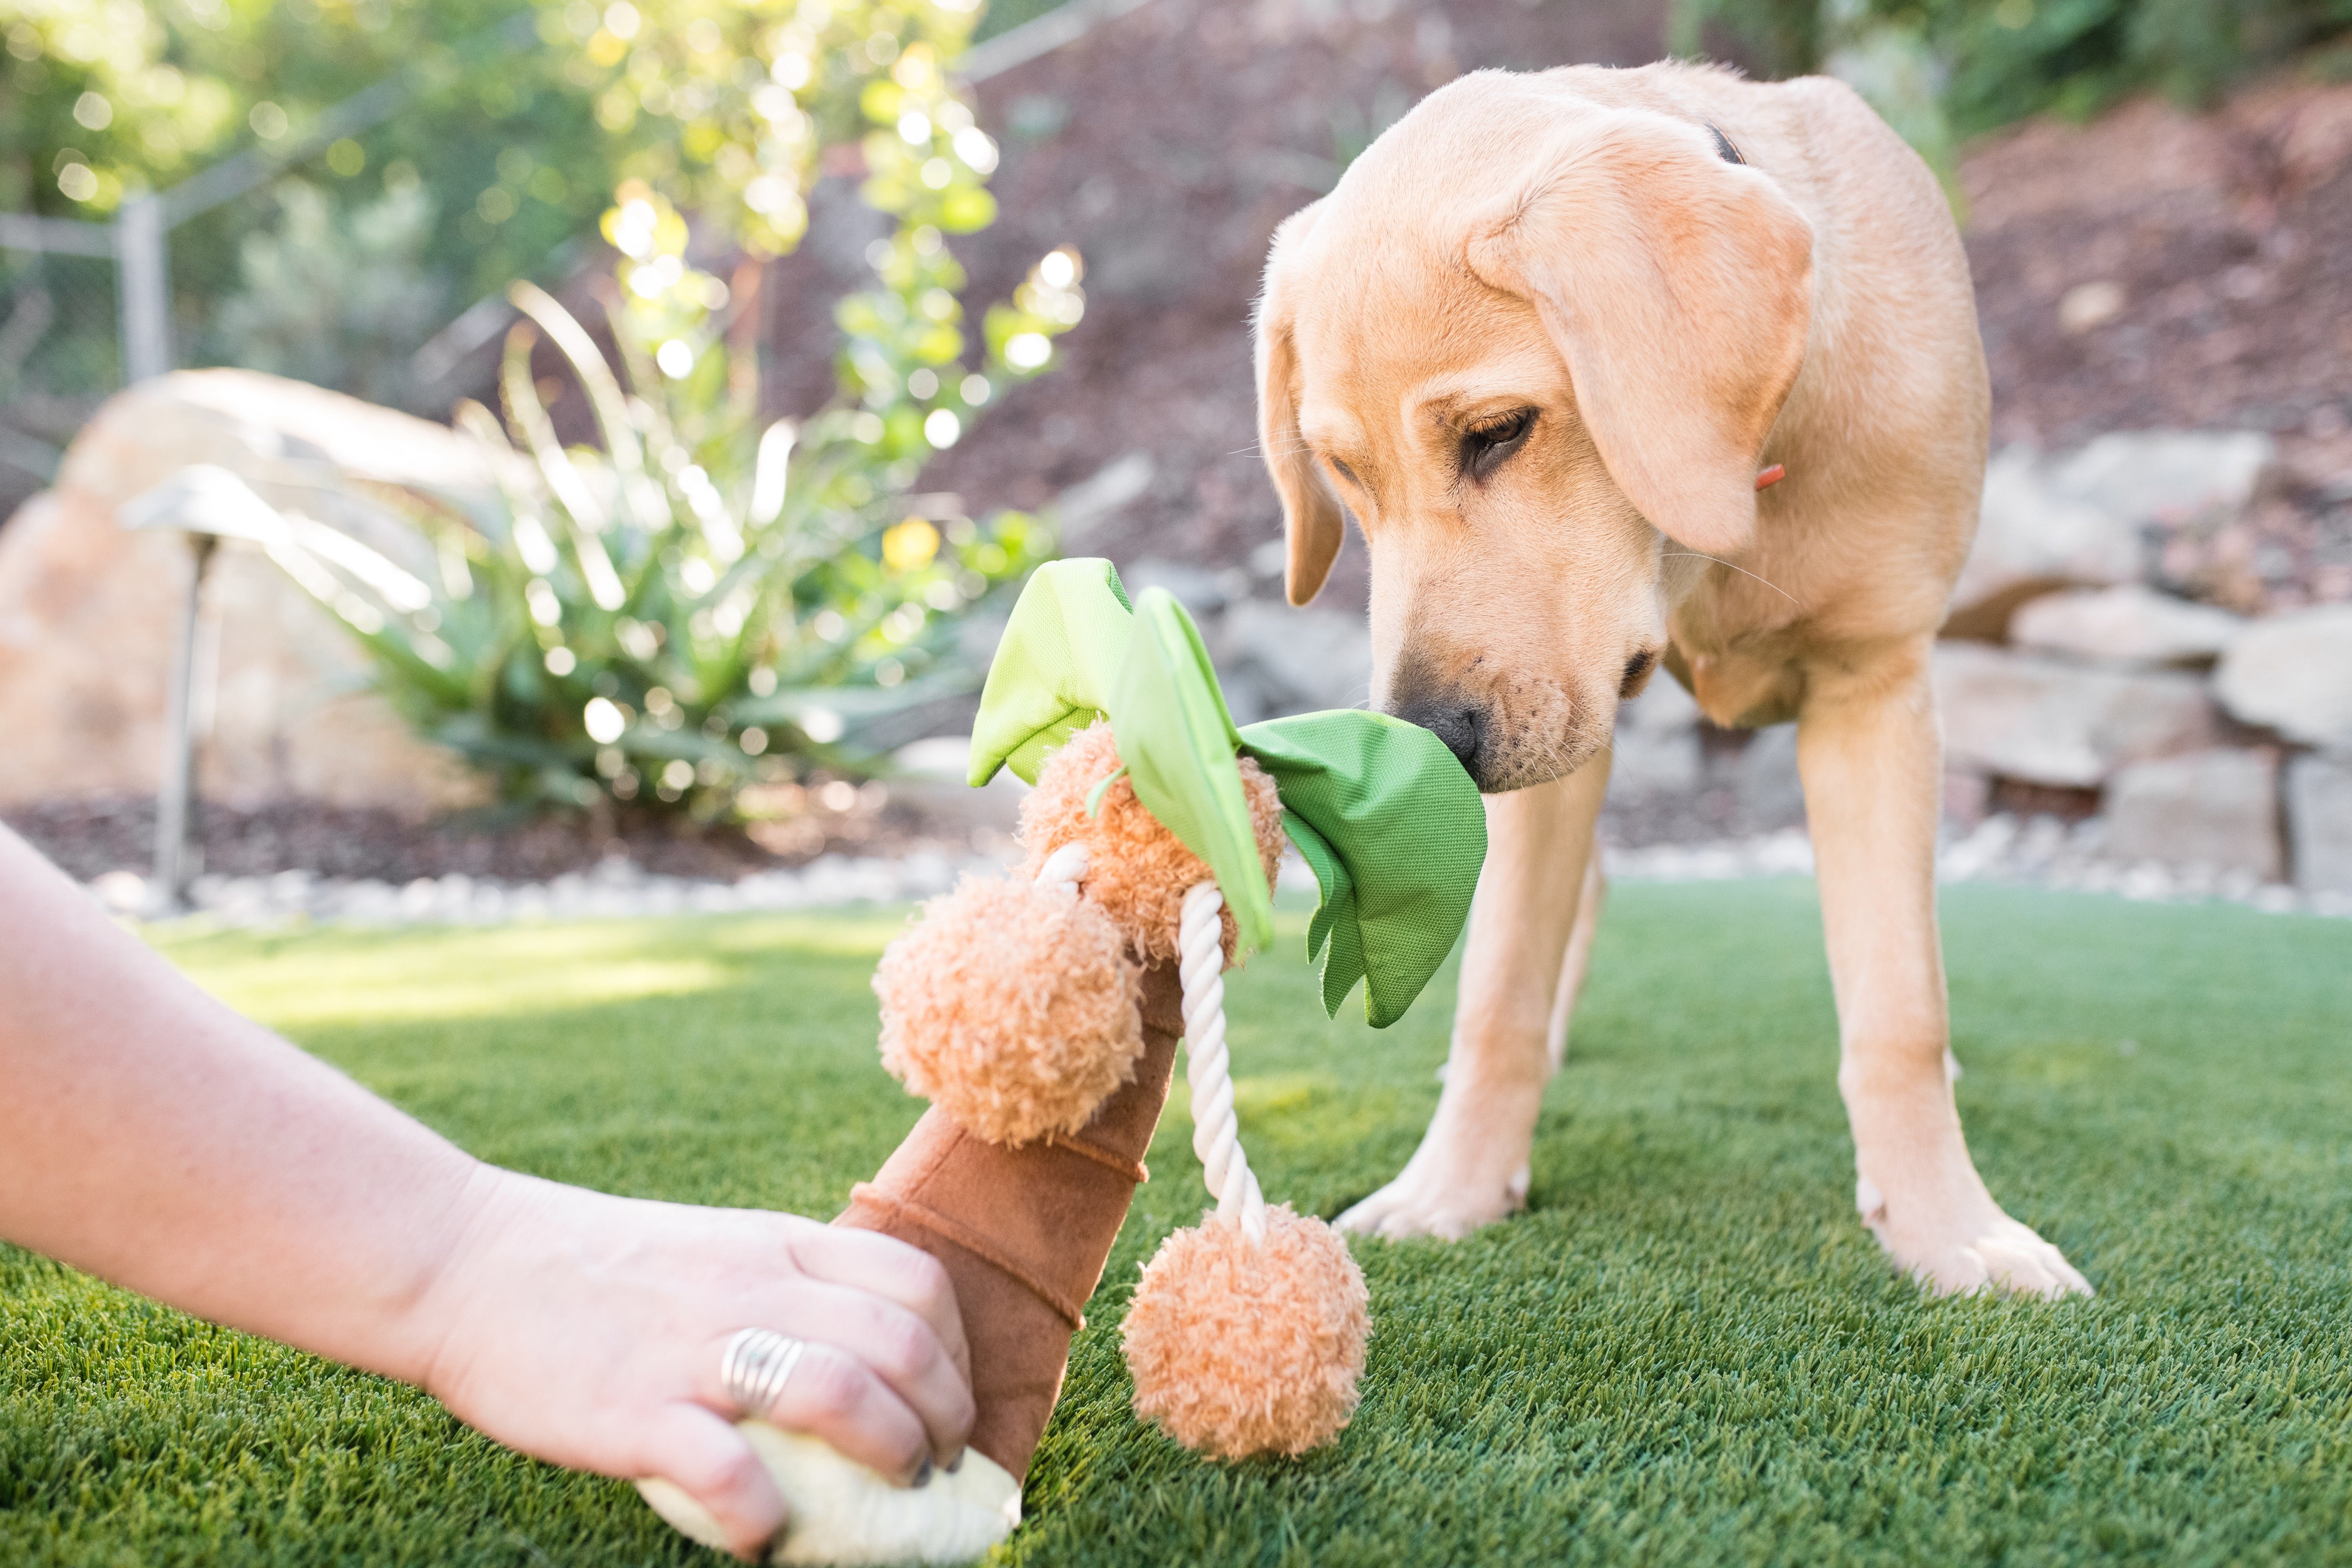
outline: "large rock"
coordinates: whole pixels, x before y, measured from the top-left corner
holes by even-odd
[[[28,503],[0,532],[0,805],[48,798],[139,795],[156,789],[163,756],[167,684],[191,564],[186,542],[173,532],[122,531],[115,510],[190,463],[230,468],[266,499],[362,534],[374,546],[414,558],[423,543],[343,489],[351,478],[434,491],[469,505],[487,505],[495,489],[478,447],[446,428],[308,385],[239,370],[176,373],[110,399],[72,444],[52,489]],[[346,805],[429,808],[479,798],[479,785],[449,754],[415,742],[381,700],[358,689],[366,668],[350,635],[256,550],[235,543],[221,547],[208,574],[200,638],[205,670],[197,719],[209,721],[200,752],[199,788],[206,797],[244,805],[292,795]]]
[[[1158,473],[1150,453],[1138,449],[1122,455],[1088,478],[1059,494],[1053,508],[1064,551],[1070,555],[1085,555],[1126,509],[1148,493]]]
[[[1362,706],[1369,700],[1371,658],[1366,621],[1359,615],[1248,598],[1231,604],[1208,637],[1234,718],[1241,722],[1293,712]]]
[[[1155,586],[1171,595],[1197,619],[1213,615],[1235,598],[1247,596],[1249,583],[1246,572],[1215,572],[1203,567],[1149,556],[1134,562],[1119,572],[1122,583],[1131,600]]]
[[[2283,871],[2276,755],[2269,750],[2213,749],[2188,755],[2134,764],[2117,770],[2105,795],[2108,851],[2120,858],[2202,866],[2252,874],[2266,882],[2278,880]]]
[[[2217,739],[2218,715],[2202,679],[2183,673],[2107,669],[1960,642],[1945,642],[1936,651],[1935,681],[1944,728],[1947,759],[1953,767],[2040,784],[2073,787],[2096,787],[2126,763],[2204,749]]]
[[[2149,564],[2151,531],[2206,517],[2236,515],[2251,501],[2257,480],[2276,455],[2271,437],[2255,432],[2142,432],[2106,434],[2073,453],[2046,458],[2029,447],[2013,445],[1994,457],[1988,466],[1978,536],[1955,590],[1948,633],[2000,640],[2017,605],[2054,586],[2108,585],[2138,581]]]
[[[2253,624],[2224,657],[2216,676],[2216,689],[2225,709],[2242,721],[2273,729],[2292,740],[2337,750],[2352,750],[2352,605],[2336,605],[2268,617]]]
[[[1704,781],[1704,759],[1698,726],[1700,714],[1695,700],[1668,673],[1655,673],[1641,695],[1618,706],[1612,741],[1611,790],[1619,796],[1677,795],[1696,791]]]
[[[1751,826],[1760,828],[1799,825],[1805,821],[1805,803],[1798,763],[1798,726],[1786,722],[1755,731],[1738,755],[1736,786],[1742,812]]]
[[[930,738],[910,743],[894,752],[888,785],[890,801],[911,808],[928,827],[953,827],[967,831],[986,828],[1010,836],[1017,827],[1021,803],[1031,788],[1008,768],[1001,770],[989,784],[975,790],[968,783],[971,739],[967,734]]]
[[[2011,643],[2020,647],[2082,658],[2144,665],[2192,665],[2209,663],[2225,652],[2246,628],[2246,619],[2223,610],[2175,598],[2135,583],[2109,588],[2063,591],[2033,598],[2017,609],[2008,627]]]
[[[2288,764],[2286,791],[2289,836],[2295,884],[2308,892],[2352,893],[2352,759],[2307,755],[2295,758]]]

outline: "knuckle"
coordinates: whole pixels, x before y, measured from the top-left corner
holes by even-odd
[[[977,1416],[977,1406],[973,1398],[959,1381],[953,1386],[950,1413],[945,1427],[945,1436],[952,1443],[961,1443],[969,1436]]]
[[[916,1378],[928,1370],[933,1357],[934,1340],[928,1323],[909,1313],[888,1313],[877,1324],[873,1347],[874,1365],[885,1377],[896,1381]]]
[[[746,1447],[714,1466],[711,1488],[712,1491],[732,1496],[755,1489],[765,1474],[762,1464],[752,1451]]]
[[[928,1310],[952,1305],[952,1285],[946,1267],[929,1253],[916,1251],[906,1265],[909,1293]]]
[[[686,1490],[702,1498],[725,1499],[755,1486],[762,1471],[760,1461],[749,1447],[739,1444],[731,1447],[704,1446],[686,1461],[670,1460],[669,1477]]]
[[[800,1372],[807,1379],[800,1394],[813,1415],[820,1419],[845,1417],[856,1408],[864,1396],[863,1376],[853,1359],[830,1348],[824,1353],[804,1356]]]

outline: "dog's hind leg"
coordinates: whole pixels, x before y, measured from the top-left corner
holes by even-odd
[[[1799,723],[1799,763],[1816,853],[1817,875],[1841,1037],[1840,1085],[1854,1135],[1860,1215],[1898,1267],[1943,1292],[1993,1287],[2047,1296],[2089,1291],[2089,1286],[2055,1247],[1999,1208],[1972,1163],[1958,1121],[1949,1068],[1948,1005],[1936,919],[1934,849],[1941,761],[1927,639],[1845,654],[1811,669]]]
[[[1572,946],[1592,877],[1593,826],[1607,784],[1607,752],[1564,779],[1486,797],[1489,846],[1465,939],[1454,1037],[1438,1108],[1416,1153],[1397,1178],[1340,1215],[1341,1228],[1390,1237],[1429,1236],[1455,1239],[1524,1205],[1530,1180],[1529,1159],[1536,1121],[1553,1058],[1551,1048]]]
[[[1607,882],[1596,844],[1588,851],[1584,883],[1561,968],[1548,1031],[1548,1072],[1557,1073],[1564,1060],[1574,1006],[1589,966],[1591,948],[1607,895]]]

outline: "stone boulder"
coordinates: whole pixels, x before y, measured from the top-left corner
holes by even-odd
[[[2304,891],[2352,894],[2352,760],[2305,754],[2289,763],[2285,793],[2294,881]]]
[[[2278,881],[2283,872],[2276,755],[2268,750],[2219,748],[2177,757],[2132,764],[2116,771],[2105,793],[2108,852],[2118,858],[2201,866],[2253,875],[2264,882]]]
[[[1640,695],[1618,706],[1611,745],[1611,791],[1620,797],[1686,794],[1699,789],[1704,782],[1704,758],[1699,729],[1700,712],[1694,699],[1667,672],[1656,672]]]
[[[1247,596],[1250,584],[1247,573],[1216,572],[1206,568],[1150,556],[1133,562],[1119,574],[1131,601],[1150,588],[1158,587],[1172,595],[1196,620],[1214,615],[1231,602]]]
[[[1364,706],[1369,700],[1372,662],[1366,620],[1360,615],[1313,607],[1297,607],[1259,598],[1246,598],[1229,604],[1214,626],[1203,630],[1235,720],[1240,723],[1295,712]]]
[[[1157,475],[1156,462],[1148,451],[1137,450],[1122,455],[1088,478],[1063,491],[1055,500],[1054,512],[1064,551],[1072,556],[1091,553],[1106,531],[1127,508],[1148,494]]]
[[[911,808],[928,827],[950,827],[968,832],[984,828],[1010,836],[1017,829],[1021,804],[1031,788],[1008,768],[1000,771],[988,784],[975,790],[968,783],[971,749],[970,735],[929,737],[895,751],[887,784],[890,801]]]
[[[2204,749],[2217,741],[2219,715],[2201,679],[2182,672],[2109,669],[1949,640],[1937,648],[1934,678],[1943,724],[1948,763],[1955,768],[2054,786],[2095,787],[2126,764]]]
[[[1988,464],[1978,536],[1955,589],[1947,634],[1998,641],[2004,636],[2011,613],[2023,601],[2058,586],[2116,584],[2138,581],[2151,563],[2150,533],[2157,529],[2243,510],[2276,452],[2270,437],[2255,432],[2155,432],[2105,434],[2074,452],[2046,457],[2023,445],[2004,448]]]
[[[446,428],[301,384],[241,370],[179,372],[121,393],[102,406],[69,447],[53,486],[0,528],[0,805],[58,798],[132,795],[154,792],[163,764],[169,678],[190,570],[190,551],[178,533],[121,530],[115,510],[189,464],[210,463],[234,470],[267,500],[353,531],[386,552],[416,561],[424,543],[348,489],[353,479],[431,491],[468,506],[491,505],[496,488],[478,447]],[[199,631],[199,792],[238,805],[295,796],[349,805],[441,806],[479,798],[479,785],[452,755],[415,741],[381,700],[362,689],[366,668],[349,633],[254,548],[225,543],[209,571]]]
[[[1738,758],[1736,786],[1741,810],[1749,823],[1761,828],[1801,825],[1806,820],[1803,790],[1798,764],[1798,731],[1795,723],[1784,723],[1755,731]]]
[[[2206,664],[2221,656],[2246,628],[2246,619],[2224,610],[2176,598],[2134,583],[2109,588],[2064,591],[2032,598],[2016,610],[2009,626],[2010,641],[2018,647],[2085,659],[2154,666]]]
[[[2223,658],[2216,676],[2216,689],[2224,707],[2242,722],[2271,728],[2291,740],[2331,749],[2352,751],[2352,605],[2335,605],[2267,617],[2253,624]]]

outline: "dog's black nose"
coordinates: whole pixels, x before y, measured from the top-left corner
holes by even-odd
[[[1483,714],[1479,708],[1454,700],[1424,700],[1407,702],[1393,710],[1396,717],[1433,731],[1475,778],[1477,774],[1476,760],[1480,747]]]

